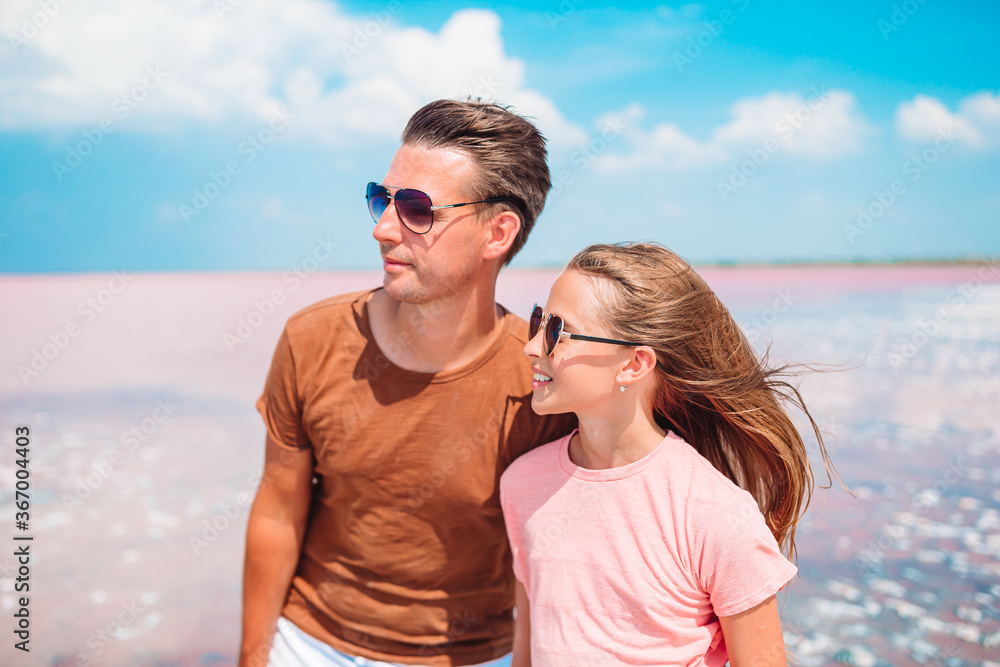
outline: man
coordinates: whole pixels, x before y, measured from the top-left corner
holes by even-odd
[[[368,186],[368,199],[383,260],[383,288],[330,298],[291,316],[278,343],[263,395],[256,404],[267,425],[266,466],[249,518],[245,567],[241,665],[346,664],[490,665],[511,650],[514,581],[498,496],[498,477],[517,455],[569,432],[572,416],[541,418],[530,411],[531,371],[522,354],[528,325],[495,303],[496,275],[523,245],[551,188],[543,137],[530,122],[494,104],[442,100],[425,106],[410,119],[383,183]]]

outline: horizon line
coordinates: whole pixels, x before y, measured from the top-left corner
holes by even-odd
[[[761,261],[720,260],[701,262],[690,261],[691,267],[702,268],[844,268],[904,267],[911,268],[923,266],[930,267],[964,266],[998,262],[998,257],[983,256],[974,257],[954,258],[909,258],[894,260],[833,260],[804,260],[800,259]],[[116,267],[105,269],[70,269],[11,271],[0,269],[0,277],[92,275],[117,271],[144,274],[263,274],[288,272],[289,268],[241,269],[134,269]],[[559,263],[548,263],[529,266],[503,267],[503,272],[562,270],[566,265]],[[343,268],[313,270],[308,273],[383,273],[381,268]]]

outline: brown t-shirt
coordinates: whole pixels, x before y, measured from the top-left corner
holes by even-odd
[[[257,402],[270,436],[283,447],[313,450],[317,480],[301,556],[282,614],[304,631],[345,653],[379,660],[437,665],[467,665],[491,660],[510,652],[512,636],[513,575],[498,493],[499,476],[517,456],[567,433],[576,425],[574,416],[540,417],[531,410],[531,370],[523,354],[528,324],[505,310],[503,333],[492,348],[464,368],[433,374],[404,370],[388,360],[376,344],[370,330],[366,304],[371,291],[328,298],[290,317],[278,342],[263,395]]]

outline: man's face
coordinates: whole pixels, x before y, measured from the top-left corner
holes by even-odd
[[[492,280],[492,272],[484,270],[483,252],[489,237],[488,227],[480,222],[477,216],[479,205],[434,211],[434,222],[429,232],[422,235],[413,233],[401,223],[394,202],[385,211],[373,230],[373,237],[379,242],[384,271],[384,287],[388,295],[398,301],[420,304],[445,298],[472,287],[476,280]],[[478,174],[478,168],[468,155],[452,149],[423,147],[403,144],[396,153],[382,183],[394,194],[398,189],[407,188],[426,192],[435,206],[475,201],[469,186]]]

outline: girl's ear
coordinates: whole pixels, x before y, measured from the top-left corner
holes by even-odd
[[[628,378],[633,382],[638,381],[655,371],[656,365],[656,356],[653,348],[646,346],[632,348],[631,358],[622,370],[622,376]]]

